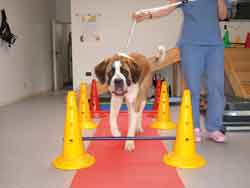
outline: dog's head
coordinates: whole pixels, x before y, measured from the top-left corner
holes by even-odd
[[[121,54],[119,53],[103,61],[95,67],[95,72],[96,76],[98,79],[102,84],[107,84],[109,87],[110,92],[118,96],[122,96],[126,94],[129,86],[138,82],[139,81],[140,73],[140,69],[138,65],[132,57],[128,56],[125,54]]]

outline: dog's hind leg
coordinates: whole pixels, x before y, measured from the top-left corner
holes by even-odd
[[[142,123],[143,111],[146,104],[148,92],[152,84],[152,74],[148,74],[144,79],[144,81],[142,83],[136,99],[135,106],[135,111],[138,112],[139,112],[139,114],[137,122],[136,132],[138,133],[142,133],[144,131],[142,125]]]
[[[136,132],[139,133],[143,133],[144,131],[143,126],[142,128],[142,123],[143,111],[146,104],[146,101],[142,101],[141,104],[141,105],[137,121]]]
[[[121,134],[118,127],[117,122],[119,120],[117,120],[119,113],[119,111],[123,101],[123,97],[119,97],[114,95],[112,95],[111,100],[110,115],[110,119],[109,117],[111,132],[113,136],[117,137],[121,136]]]

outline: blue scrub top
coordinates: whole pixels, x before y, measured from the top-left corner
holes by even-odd
[[[187,3],[182,6],[181,7],[183,11],[184,17],[184,22],[183,24],[181,37],[179,43],[179,45],[187,44],[210,45],[223,45],[223,43],[220,30],[218,12],[218,4],[217,0],[195,0],[197,1]],[[230,9],[230,4],[229,0],[225,0],[225,2]]]

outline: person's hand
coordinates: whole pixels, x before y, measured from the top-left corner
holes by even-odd
[[[144,21],[146,19],[152,19],[152,13],[150,11],[146,10],[140,10],[138,11],[137,11],[132,14],[132,18],[135,20],[136,20],[137,23]]]

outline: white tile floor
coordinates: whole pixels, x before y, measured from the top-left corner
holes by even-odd
[[[48,95],[31,98],[15,104],[0,108],[0,188],[69,188],[70,183],[74,174],[74,171],[60,171],[53,168],[50,164],[53,159],[61,152],[62,137],[64,124],[65,102],[64,94]],[[205,156],[208,163],[205,168],[193,170],[178,170],[179,173],[187,188],[250,188],[250,133],[232,133],[228,135],[229,141],[227,144],[216,144],[209,141],[205,141],[197,146],[198,152]],[[177,120],[178,114],[178,107],[171,108],[173,120]],[[172,143],[167,143],[170,149]]]

